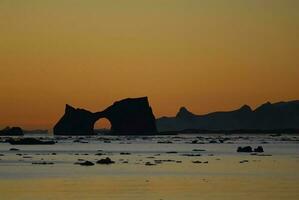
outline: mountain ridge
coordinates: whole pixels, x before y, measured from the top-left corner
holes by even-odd
[[[181,107],[175,117],[163,117],[156,119],[157,126],[159,131],[178,131],[188,129],[220,130],[227,130],[250,129],[272,130],[277,129],[299,129],[299,100],[294,100],[292,101],[282,101],[275,103],[267,102],[259,106],[254,110],[249,106],[245,104],[238,109],[230,111],[223,111],[213,112],[206,114],[201,115],[195,114],[191,112],[185,107]]]

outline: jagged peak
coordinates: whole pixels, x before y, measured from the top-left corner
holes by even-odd
[[[268,101],[269,102],[267,102],[263,104],[257,108],[256,109],[255,111],[257,111],[269,108],[270,107],[273,105],[272,103]]]
[[[185,118],[194,117],[195,116],[192,112],[188,111],[188,109],[187,108],[183,106],[183,107],[180,108],[178,113],[177,113],[176,117],[181,118]]]
[[[127,102],[134,102],[138,101],[140,102],[144,102],[148,103],[148,97],[146,96],[141,96],[143,97],[129,98],[128,98],[116,101],[112,104],[115,104]]]
[[[271,102],[267,101],[267,102],[261,105],[262,106],[271,106],[273,104]]]
[[[75,110],[75,108],[68,104],[66,104],[65,108],[65,112],[69,112],[70,111]]]
[[[251,107],[248,105],[246,104],[242,106],[239,110],[246,111],[252,111]]]

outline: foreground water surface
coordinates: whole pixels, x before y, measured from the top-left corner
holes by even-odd
[[[104,136],[82,137],[65,137],[53,138],[58,142],[53,145],[14,145],[4,142],[5,138],[1,138],[0,149],[0,199],[131,199],[239,199],[299,199],[299,135],[210,135],[178,135],[156,136]],[[265,153],[236,153],[238,146],[248,146],[254,147],[263,146]],[[116,162],[109,165],[96,164],[96,161],[107,157]],[[94,166],[82,166],[73,163],[87,161],[94,162]],[[53,139],[51,136],[39,135],[34,137],[45,139]],[[19,149],[13,152],[11,148]]]

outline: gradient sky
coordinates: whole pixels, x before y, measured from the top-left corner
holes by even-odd
[[[180,106],[185,106],[195,113],[201,114],[213,111],[235,109],[246,103],[254,108],[259,104],[269,101],[273,102],[299,99],[299,1],[295,0],[217,0],[109,0],[105,1],[95,0],[18,0],[0,0],[0,126],[20,126],[27,129],[38,128],[51,128],[62,114],[66,103],[95,111],[103,109],[117,100],[128,97],[148,96],[156,117],[167,115],[175,115]]]

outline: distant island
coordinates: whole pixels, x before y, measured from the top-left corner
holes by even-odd
[[[204,115],[196,115],[189,111],[185,107],[181,107],[179,111],[175,117],[161,117],[156,120],[157,127],[159,132],[175,132],[179,131],[184,132],[200,132],[204,133],[215,132],[276,132],[284,131],[291,132],[297,132],[299,129],[299,100],[294,101],[273,103],[268,102],[253,110],[247,104],[236,110],[223,112],[215,112]]]
[[[55,125],[53,129],[54,135],[93,135],[97,133],[94,130],[94,126],[95,122],[102,118],[105,118],[109,120],[111,124],[110,134],[130,135],[151,134],[157,134],[157,130],[155,121],[155,117],[150,106],[149,102],[147,97],[141,97],[139,98],[129,98],[114,102],[112,105],[102,111],[98,112],[91,112],[87,110],[83,109],[77,109],[69,105],[66,105],[64,114],[61,118]]]
[[[23,136],[24,134],[23,130],[21,129],[23,128],[17,127],[7,127],[1,130],[0,131],[0,136]]]

